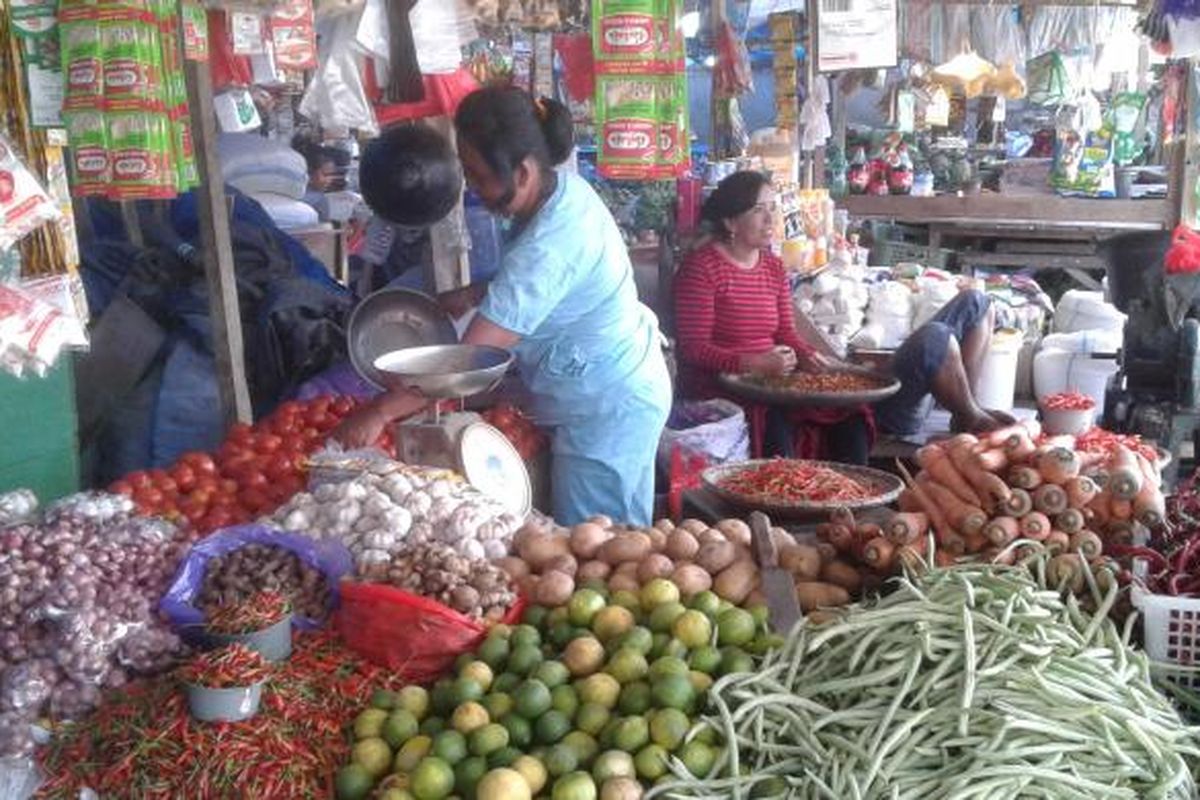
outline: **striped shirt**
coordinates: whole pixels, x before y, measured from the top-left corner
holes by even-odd
[[[740,371],[740,356],[763,353],[778,345],[788,346],[798,353],[812,352],[813,348],[800,338],[796,330],[791,291],[784,267],[777,256],[764,250],[754,268],[744,268],[725,257],[715,244],[708,244],[688,254],[675,280],[675,315],[680,363],[679,382],[684,397],[709,397],[719,393],[714,379],[715,373]]]

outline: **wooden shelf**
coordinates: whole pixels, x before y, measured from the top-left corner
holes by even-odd
[[[838,201],[838,205],[857,218],[889,219],[904,223],[995,227],[1016,230],[1085,229],[1117,232],[1165,230],[1172,226],[1174,215],[1169,198],[1138,200],[1068,198],[1053,196],[1009,196],[997,194],[983,194],[970,197],[851,196]]]

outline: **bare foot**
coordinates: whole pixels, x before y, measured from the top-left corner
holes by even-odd
[[[1006,426],[1016,424],[1017,420],[1015,417],[1008,413],[1000,410],[990,409],[986,409],[987,414],[999,422],[1001,426]]]

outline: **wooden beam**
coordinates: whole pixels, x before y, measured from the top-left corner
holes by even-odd
[[[1008,196],[1000,194],[987,194],[969,197],[850,196],[838,202],[856,218],[892,219],[898,222],[970,225],[1032,231],[1060,228],[1073,228],[1124,231],[1157,231],[1167,229],[1174,214],[1168,199],[1131,200],[1072,198],[1052,196]]]
[[[216,119],[213,107],[213,92],[208,62],[185,61],[185,68],[194,150],[200,181],[197,191],[200,254],[204,264],[209,302],[212,342],[217,380],[223,415],[227,425],[252,421],[252,409],[245,371],[243,336],[229,221],[229,212],[217,149]]]

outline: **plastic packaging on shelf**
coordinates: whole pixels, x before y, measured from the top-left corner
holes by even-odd
[[[0,252],[5,251],[46,222],[57,220],[61,214],[55,204],[31,172],[24,165],[7,139],[0,134]]]
[[[19,378],[30,371],[39,376],[43,376],[56,361],[64,349],[87,346],[87,338],[81,320],[72,313],[66,312],[39,298],[19,285],[0,285],[0,367]]]

